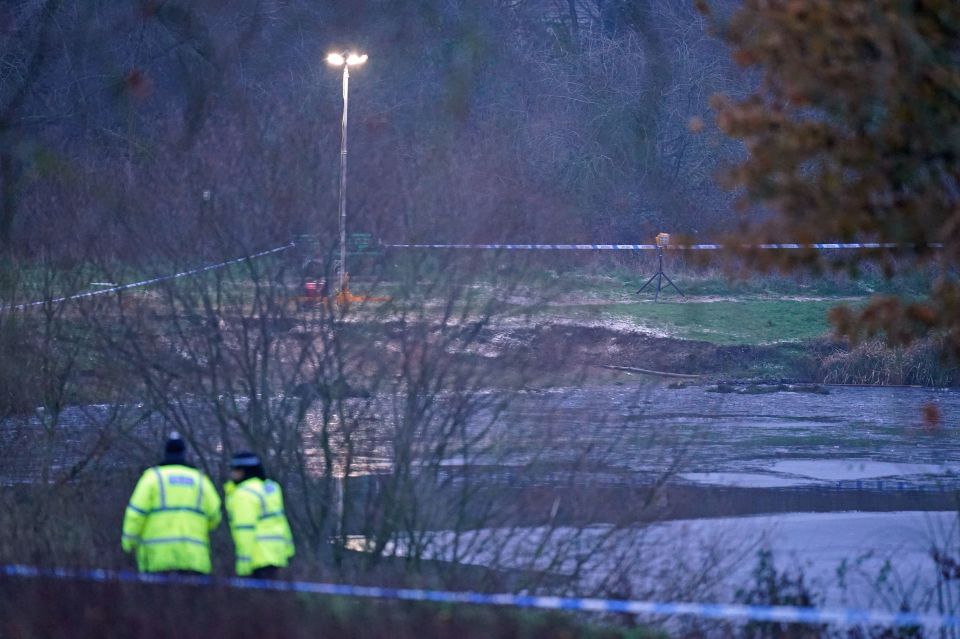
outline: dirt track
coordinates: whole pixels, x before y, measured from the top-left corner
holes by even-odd
[[[519,355],[536,369],[555,372],[580,370],[586,367],[605,365],[632,367],[675,373],[702,375],[709,379],[749,378],[758,380],[808,382],[817,381],[818,354],[828,348],[825,343],[791,343],[757,346],[723,346],[706,342],[653,336],[637,331],[624,332],[606,328],[572,325],[547,324],[529,328],[486,332],[479,337],[487,358],[510,354]]]

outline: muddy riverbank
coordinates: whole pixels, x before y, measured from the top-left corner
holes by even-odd
[[[817,382],[820,360],[837,347],[826,341],[804,342],[789,342],[767,345],[721,345],[700,341],[661,337],[638,331],[627,331],[591,326],[564,324],[547,324],[511,331],[491,331],[487,341],[494,347],[517,349],[533,364],[547,371],[591,369],[591,376],[603,375],[597,367],[608,366],[631,367],[663,372],[700,376],[706,380],[727,379],[749,379],[759,381],[773,381]]]
[[[475,331],[472,326],[462,329],[471,336],[463,349],[448,354],[468,366],[496,370],[497,386],[542,386],[569,385],[586,380],[596,383],[629,376],[629,371],[613,372],[607,367],[644,370],[633,374],[694,377],[707,383],[726,382],[752,384],[858,384],[882,386],[910,385],[945,387],[960,384],[960,369],[953,366],[936,342],[929,340],[894,350],[877,340],[854,346],[827,337],[754,344],[726,344],[667,336],[622,322],[613,322],[608,325],[556,320],[539,323],[491,323]],[[364,329],[384,336],[384,344],[400,339],[406,327],[383,324]]]

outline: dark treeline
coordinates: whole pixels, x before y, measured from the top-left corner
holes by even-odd
[[[351,228],[389,240],[446,241],[636,241],[662,230],[706,235],[729,221],[729,197],[712,183],[719,161],[737,151],[714,130],[707,100],[717,91],[738,94],[739,79],[726,49],[690,0],[530,0],[472,1],[297,0],[179,1],[25,0],[0,6],[0,241],[4,250],[27,257],[41,254],[73,259],[93,254],[128,259],[150,253],[194,255],[198,246],[265,246],[304,233],[335,235],[341,92],[339,71],[323,63],[328,50],[356,49],[369,53],[370,62],[352,72],[348,201]]]

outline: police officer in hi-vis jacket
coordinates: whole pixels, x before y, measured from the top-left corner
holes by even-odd
[[[158,465],[147,469],[137,483],[126,510],[123,523],[122,548],[125,552],[135,552],[140,572],[172,572],[210,574],[211,568],[209,533],[219,525],[221,518],[221,500],[209,477],[187,463],[185,443],[178,433],[172,432],[165,444],[163,461]]]
[[[231,463],[231,480],[225,484],[226,508],[236,553],[236,575],[263,579],[275,578],[280,568],[285,567],[295,552],[291,532],[284,510],[283,494],[279,484],[266,477],[260,458],[253,453],[243,452],[233,456]]]

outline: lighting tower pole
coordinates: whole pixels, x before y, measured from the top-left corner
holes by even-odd
[[[347,152],[348,112],[349,80],[349,67],[361,65],[366,62],[368,56],[364,54],[348,53],[330,53],[325,60],[333,66],[343,66],[342,81],[343,108],[341,126],[340,165],[339,188],[339,245],[340,251],[339,272],[338,276],[340,293],[346,293],[346,186]]]

